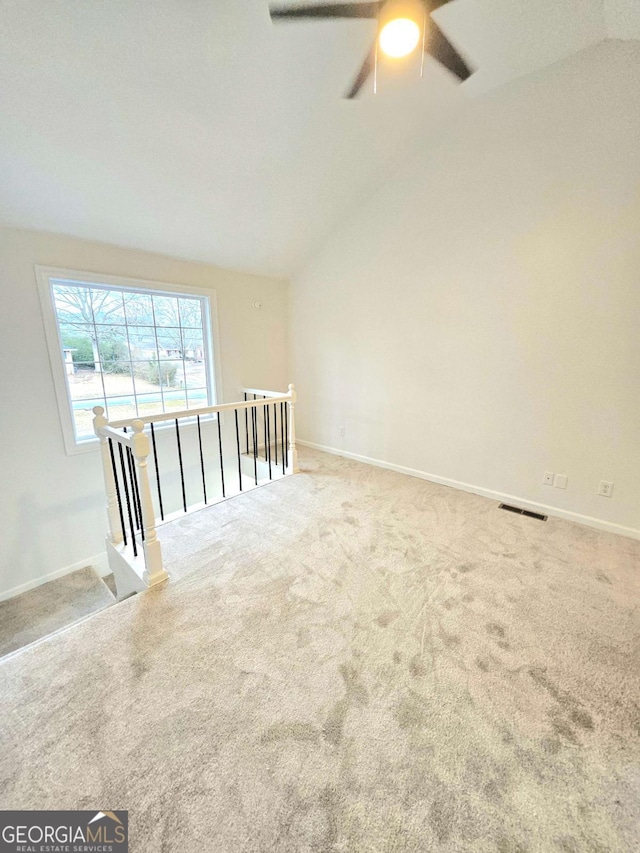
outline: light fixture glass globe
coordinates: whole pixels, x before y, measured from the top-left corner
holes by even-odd
[[[407,18],[396,18],[385,25],[380,33],[379,41],[380,47],[387,56],[395,58],[400,58],[406,56],[414,50],[418,43],[420,36],[420,29],[416,22]]]

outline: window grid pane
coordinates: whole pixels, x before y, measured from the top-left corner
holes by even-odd
[[[204,298],[115,288],[95,288],[88,285],[53,283],[53,299],[57,317],[71,407],[77,439],[93,436],[92,411],[93,405],[102,405],[109,419],[120,419],[210,405],[211,399],[207,364]]]

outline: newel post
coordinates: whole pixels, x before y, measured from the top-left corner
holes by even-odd
[[[99,440],[107,504],[106,505],[109,529],[109,539],[115,546],[123,541],[123,535],[116,490],[116,485],[108,440],[101,432],[102,428],[108,425],[108,421],[104,414],[104,408],[97,406],[93,408],[94,417],[93,421],[94,431]]]
[[[298,460],[295,439],[295,421],[294,410],[297,397],[294,384],[289,384],[288,388],[290,399],[288,404],[289,410],[289,466],[288,473],[299,473]]]
[[[132,421],[133,434],[131,439],[133,453],[136,464],[143,526],[145,535],[143,546],[145,558],[145,567],[143,575],[143,580],[149,587],[162,582],[169,577],[162,564],[161,546],[157,536],[154,511],[148,473],[147,458],[150,452],[149,439],[143,432],[144,422],[138,419]]]

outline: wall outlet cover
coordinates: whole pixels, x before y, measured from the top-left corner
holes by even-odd
[[[554,481],[554,473],[552,472],[545,472],[543,478],[543,484],[549,485],[553,485]]]
[[[610,481],[601,481],[598,490],[598,494],[605,497],[611,497],[614,485],[614,483]]]
[[[562,489],[566,489],[568,482],[568,476],[563,474],[556,474],[554,482],[555,487]]]

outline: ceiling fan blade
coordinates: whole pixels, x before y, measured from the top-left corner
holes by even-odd
[[[341,4],[326,4],[309,6],[271,7],[270,12],[272,20],[318,19],[327,18],[377,18],[382,2],[367,2],[361,3],[356,2]]]
[[[375,62],[375,57],[376,39],[373,44],[358,73],[349,91],[344,96],[345,99],[355,99],[366,82],[373,70]]]
[[[425,50],[461,80],[466,80],[473,72],[462,57],[455,48],[449,41],[433,19],[430,19],[429,24],[427,42]]]

